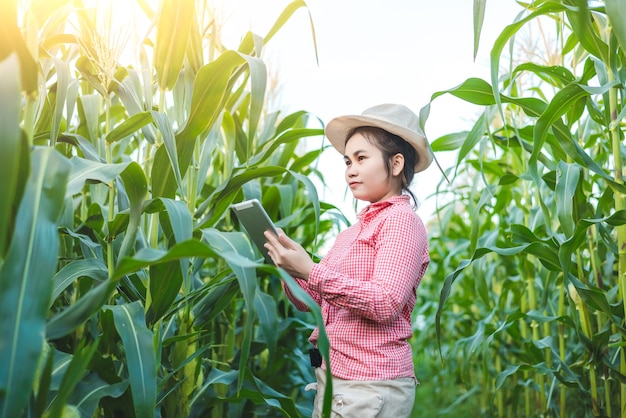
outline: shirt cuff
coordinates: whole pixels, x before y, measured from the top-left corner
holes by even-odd
[[[321,285],[323,274],[323,269],[319,263],[315,263],[310,271],[308,281],[307,279],[307,284],[310,290],[318,291]]]

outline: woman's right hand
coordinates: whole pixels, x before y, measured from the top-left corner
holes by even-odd
[[[268,251],[268,253],[275,265],[283,269],[292,276],[306,280],[308,280],[310,272],[314,264],[306,250],[299,244],[288,237],[282,229],[278,229],[278,236],[269,231],[265,231],[265,236],[267,241],[264,246]]]

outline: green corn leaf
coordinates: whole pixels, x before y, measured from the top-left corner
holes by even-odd
[[[207,290],[207,294],[200,299],[198,303],[194,305],[194,314],[197,323],[208,323],[213,320],[225,310],[239,294],[239,287],[236,279],[230,277],[226,279],[222,277],[215,280],[216,286],[210,286]],[[222,275],[224,276],[232,274],[229,270],[223,270]]]
[[[561,12],[565,10],[565,6],[559,3],[550,1],[550,2],[541,3],[532,13],[516,22],[505,27],[494,43],[490,54],[491,70],[491,82],[493,86],[493,90],[494,98],[502,115],[500,92],[498,87],[499,83],[500,59],[504,48],[512,37],[529,22],[538,17],[544,15],[548,15]]]
[[[464,159],[469,153],[484,137],[487,131],[488,127],[486,117],[487,112],[483,112],[474,125],[467,136],[458,154],[457,161],[457,168]]]
[[[141,217],[143,209],[143,204],[148,191],[147,180],[142,168],[139,164],[133,161],[129,163],[127,167],[119,174],[124,184],[125,192],[130,204],[128,225],[125,232],[121,247],[118,253],[118,259],[128,255],[134,246],[141,221]]]
[[[190,262],[188,257],[183,257],[178,260],[173,260],[163,263],[150,266],[150,281],[149,285],[151,300],[147,314],[148,322],[152,323],[163,316],[171,307],[179,293],[184,282],[185,294],[189,293],[190,287],[188,271]],[[152,200],[144,210],[149,213],[160,212],[160,224],[169,241],[173,236],[173,242],[180,243],[191,239],[193,232],[193,224],[190,213],[184,202],[163,198]]]
[[[228,88],[232,73],[246,63],[245,58],[240,54],[233,51],[227,51],[214,61],[202,67],[198,73],[194,82],[189,116],[183,128],[178,135],[183,138],[195,138],[211,126],[217,120],[221,110],[222,110],[225,97],[229,91]]]
[[[75,195],[81,191],[85,183],[90,182],[110,183],[118,176],[127,169],[130,163],[108,164],[96,162],[77,157],[71,157],[72,171],[71,180],[67,187],[67,193],[68,197]]]
[[[94,258],[89,258],[87,259],[77,260],[70,263],[65,266],[54,275],[53,279],[53,286],[50,304],[51,307],[54,301],[68,286],[81,277],[89,277],[97,281],[102,282],[107,279],[108,273],[107,267],[101,260]]]
[[[47,412],[46,416],[52,418],[62,418],[66,415],[64,411],[68,405],[68,401],[76,386],[80,383],[91,360],[97,349],[98,341],[96,340],[87,345],[84,340],[79,343],[63,376],[61,384],[53,399]]]
[[[153,333],[147,328],[145,320],[143,307],[139,301],[128,304],[110,306],[106,306],[102,309],[110,310],[113,314],[116,329],[123,343],[126,363],[128,370],[133,402],[136,416],[140,418],[153,418],[156,405],[157,390],[156,386],[157,378],[156,356],[153,343]]]
[[[566,8],[565,11],[568,17],[573,31],[581,45],[591,54],[598,58],[603,62],[608,62],[609,55],[608,53],[609,49],[607,44],[601,40],[594,27],[592,14],[589,9],[587,0],[564,0],[563,3],[571,6]]]
[[[497,375],[495,383],[496,390],[497,390],[501,389],[503,385],[505,380],[509,377],[515,374],[522,367],[518,365],[513,365],[508,367]]]
[[[300,215],[295,209],[295,204],[296,194],[292,185],[284,184],[273,185],[263,196],[263,205],[268,211],[268,213],[273,213],[277,214],[271,217],[276,220],[277,226],[282,227],[291,225],[287,222],[285,222],[286,218],[288,219],[292,216],[296,217]],[[279,219],[279,214],[288,214],[283,216],[282,219]]]
[[[154,66],[156,70],[158,83],[162,90],[171,90],[177,81],[184,62],[185,52],[187,48],[191,19],[195,17],[193,0],[170,1],[164,0],[160,2],[160,11],[158,19],[157,35],[154,60]]]
[[[69,334],[98,312],[107,301],[115,289],[117,282],[107,278],[106,281],[97,285],[68,307],[50,317],[46,325],[46,337],[51,340],[57,339],[65,336]]]
[[[201,190],[207,178],[212,162],[212,154],[218,144],[220,133],[219,134],[221,128],[219,123],[216,123],[213,128],[208,133],[206,138],[203,142],[200,155],[198,171],[197,172],[197,177],[196,190]]]
[[[50,48],[66,44],[72,44],[77,45],[79,42],[78,38],[72,34],[55,34],[45,38],[42,43],[43,48],[50,51]],[[44,14],[44,20],[50,15]],[[54,7],[59,7],[55,3]],[[39,12],[39,10],[36,11]]]
[[[186,53],[187,65],[186,69],[195,75],[204,63],[203,33],[201,33],[198,23],[197,13],[195,9],[189,23],[190,25]]]
[[[317,240],[319,229],[319,224],[321,216],[321,212],[319,199],[316,187],[315,186],[309,177],[306,176],[299,173],[294,172],[290,170],[289,173],[296,179],[304,185],[307,191],[309,199],[313,205],[315,213],[315,230],[314,234],[315,240],[315,246],[317,246]]]
[[[18,58],[19,62],[18,69],[20,82],[16,85],[28,93],[36,92],[38,88],[38,65],[31,53],[18,26],[18,2],[14,1],[6,1],[2,3],[2,12],[0,15],[0,39],[3,39],[0,43],[0,61],[4,61],[7,57],[12,56]]]
[[[559,144],[551,144],[562,148],[574,161],[601,176],[616,190],[624,190],[624,186],[619,184],[609,175],[605,171],[596,161],[590,157],[572,136],[566,125],[560,120],[556,118],[551,127]],[[549,116],[548,109],[548,104],[538,99],[532,98],[513,98],[501,95],[501,99],[506,102],[515,104],[521,107],[527,115],[534,117],[543,117],[542,128],[542,135],[548,134],[548,130],[546,120]],[[595,89],[591,89],[587,86],[580,86],[581,90],[591,94],[600,94],[612,85],[608,85]],[[536,158],[542,158],[539,152]],[[560,110],[567,113],[567,108]],[[529,148],[531,152],[536,148]],[[556,104],[558,100],[553,107],[556,108]],[[583,97],[586,95],[581,93]]]
[[[314,118],[321,127],[325,123],[318,117],[305,111],[301,110],[287,115],[282,118],[282,120],[278,121],[279,112],[275,112],[267,116],[269,122],[272,122],[272,130],[267,130],[268,135],[262,135],[260,136],[266,140],[259,141],[264,144],[269,139],[274,136],[295,128],[300,129],[309,125],[309,118]],[[276,126],[276,121],[279,124]]]
[[[250,110],[248,120],[248,132],[247,136],[249,145],[248,149],[251,149],[251,146],[255,139],[258,126],[261,116],[265,99],[265,95],[267,84],[267,70],[264,61],[259,58],[253,57],[246,55],[241,56],[246,60],[249,69],[251,82],[250,101]]]
[[[42,355],[43,367],[40,366],[40,371],[39,380],[36,384],[37,390],[35,397],[34,408],[31,403],[31,410],[34,414],[34,416],[43,416],[46,406],[48,405],[52,382],[52,375],[54,360],[54,352],[47,343],[44,347]]]
[[[73,358],[72,354],[66,353],[57,349],[51,348],[50,351],[52,359],[51,381],[50,388],[51,391],[58,391],[61,385],[62,380],[64,375],[68,368]]]
[[[316,172],[318,171],[317,168],[319,161],[319,157],[325,150],[329,148],[327,145],[326,147],[315,149],[305,154],[301,157],[297,157],[291,164],[288,168],[292,171],[306,173],[312,170]],[[320,181],[324,181],[323,177]]]
[[[67,133],[63,133],[58,136],[57,141],[60,142],[70,144],[78,148],[82,153],[84,158],[93,161],[102,163],[106,161],[100,156],[94,146],[90,143],[88,139],[80,135],[76,134]]]
[[[94,258],[103,259],[102,245],[99,243],[93,241],[90,237],[83,234],[77,233],[70,230],[65,230],[66,233],[71,237],[75,239],[79,242],[83,249],[83,253],[85,257],[90,258]],[[100,210],[101,212],[101,207],[95,210]]]
[[[266,35],[263,40],[265,44],[275,35],[286,22],[288,22],[293,13],[302,7],[307,7],[306,3],[301,0],[294,0],[286,6],[281,14]],[[314,29],[313,24],[311,19],[311,25],[313,36],[314,34]],[[251,53],[251,50],[242,50],[246,53]]]
[[[153,118],[161,134],[166,151],[168,156],[171,169],[173,172],[178,188],[181,192],[185,190],[183,184],[179,163],[175,135],[170,122],[166,114],[154,111],[152,111]]]
[[[115,142],[133,134],[153,121],[152,113],[149,111],[137,113],[115,127],[106,136],[106,142]]]
[[[236,276],[245,301],[248,314],[246,317],[242,342],[240,350],[240,376],[238,389],[241,389],[248,359],[253,335],[253,327],[256,315],[254,302],[257,289],[257,279],[256,271],[252,268],[240,265],[228,258],[225,258],[230,268],[232,269]],[[223,232],[213,229],[206,229],[202,231],[203,235],[203,240],[216,252],[223,255],[226,253],[237,253],[237,241],[241,239],[241,234],[237,232]]]
[[[129,69],[129,77],[122,79],[115,88],[115,91],[124,105],[127,113],[132,116],[143,111],[144,107],[149,108],[151,107],[149,103],[144,103],[141,94],[142,86],[137,73]],[[145,138],[150,144],[154,144],[156,140],[156,135],[154,127],[151,125],[147,125],[141,129]]]
[[[574,82],[575,78],[571,71],[565,67],[561,66],[545,66],[532,63],[522,63],[515,68],[513,74],[520,72],[529,71],[538,76],[543,80],[553,85],[561,87]]]
[[[168,222],[161,223],[169,226],[176,243],[183,242],[192,239],[193,231],[193,221],[190,213],[185,203],[181,201],[177,201],[169,199],[163,199],[163,201],[166,211],[163,215],[167,217]],[[188,271],[189,267],[189,258],[181,258],[179,265],[184,285],[185,293],[189,292],[191,288],[189,281]],[[163,225],[164,230],[168,228]]]
[[[220,371],[219,369],[213,369],[210,374],[208,382],[200,389],[198,394],[192,400],[192,411],[191,416],[197,416],[201,414],[203,408],[218,402],[223,402],[231,404],[238,403],[244,400],[257,404],[266,405],[274,411],[279,412],[284,416],[292,417],[301,416],[301,412],[296,407],[294,400],[290,397],[278,392],[262,381],[254,376],[250,371],[246,371],[245,376],[246,386],[239,391],[231,391],[227,397],[217,400],[206,393],[208,388],[212,385],[219,384],[232,384],[236,377],[235,371],[227,372]]]
[[[276,331],[278,328],[278,315],[276,303],[273,298],[273,297],[260,290],[255,293],[255,310],[258,316],[261,327],[270,355],[270,362],[276,354],[276,350],[278,338],[278,334]]]
[[[465,142],[468,136],[469,132],[467,131],[463,131],[444,135],[434,140],[431,144],[433,151],[451,151],[459,149]]]
[[[620,210],[609,216],[595,219],[588,218],[582,219],[576,222],[575,232],[564,242],[560,245],[558,253],[562,271],[569,272],[572,261],[572,255],[583,245],[587,245],[587,231],[590,226],[595,224],[598,225],[605,223],[612,226],[618,226],[626,224],[626,210]]]
[[[194,409],[194,405],[201,402],[203,403],[202,408],[204,408],[204,399],[202,399],[205,395],[208,388],[216,384],[223,384],[230,385],[236,380],[238,375],[238,371],[234,370],[228,371],[227,372],[223,371],[218,368],[213,368],[207,377],[202,387],[198,390],[194,394],[190,402],[192,412]]]
[[[78,101],[79,105],[78,108],[82,121],[86,127],[86,132],[85,134],[94,146],[98,143],[99,133],[99,115],[101,96],[97,94],[85,94],[80,96]]]
[[[172,173],[172,165],[166,147],[160,147],[155,151],[154,161],[150,175],[151,181],[151,197],[156,198],[160,197],[173,198],[176,196],[176,190],[177,184],[175,176]],[[180,163],[176,163],[180,167]]]
[[[67,63],[64,61],[55,57],[52,57],[55,66],[57,82],[56,83],[56,101],[54,105],[54,111],[52,116],[52,120],[50,138],[50,143],[54,145],[55,144],[61,128],[61,124],[63,120],[63,113],[69,88],[70,78],[69,69]]]
[[[605,0],[606,11],[613,33],[617,39],[623,54],[626,56],[626,3],[622,0]]]
[[[169,311],[180,292],[184,281],[181,269],[181,264],[182,260],[188,260],[188,258],[182,258],[179,260],[174,260],[161,263],[157,263],[150,266],[149,271],[150,280],[148,285],[150,294],[150,302],[146,307],[147,309],[146,316],[148,324],[154,324],[160,319]]]
[[[582,98],[588,96],[589,92],[577,84],[570,84],[557,92],[554,97],[550,102],[545,110],[537,120],[533,135],[533,151],[530,158],[529,167],[529,171],[538,183],[537,174],[537,168],[536,163],[543,146],[545,138],[550,128],[570,109],[573,104]]]
[[[228,51],[219,56],[216,60],[202,67],[195,78],[191,101],[191,106],[188,117],[183,127],[176,135],[176,144],[178,159],[178,165],[181,170],[181,176],[185,176],[188,167],[191,161],[197,137],[204,132],[212,127],[214,123],[218,120],[227,96],[232,73],[239,67],[246,62],[239,54],[233,51]],[[162,147],[157,150],[151,176],[152,180],[152,197],[174,197],[176,186],[175,180],[172,176],[172,168],[167,155],[167,151]]]
[[[447,93],[466,101],[478,105],[485,106],[492,105],[496,103],[494,96],[493,90],[487,82],[478,78],[469,78],[457,86],[451,89],[434,93],[431,97],[431,102],[436,98]]]
[[[168,239],[174,238],[175,243],[182,242],[192,238],[193,228],[191,215],[185,203],[179,200],[161,198],[152,200],[144,206],[145,213],[161,213],[162,216],[161,225]]]
[[[212,195],[208,198],[199,206],[194,215],[197,218],[203,215],[208,208],[208,212],[196,224],[196,228],[202,228],[214,225],[223,215],[228,209],[236,195],[240,192],[243,185],[257,178],[266,177],[275,177],[285,173],[285,168],[269,166],[271,167],[247,167],[243,173],[234,173],[227,181],[223,183],[214,191]]]
[[[245,163],[250,160],[250,154],[253,144],[253,142],[248,139],[238,118],[236,119],[230,112],[225,111],[219,121],[223,135],[224,151],[226,155],[230,155],[234,150],[234,155],[238,161]],[[234,160],[229,161],[225,161],[225,170],[231,173]]]
[[[269,146],[262,147],[262,152],[259,152],[250,158],[246,163],[249,165],[255,165],[265,161],[273,155],[275,155],[277,149],[282,145],[291,142],[297,142],[303,139],[307,139],[313,137],[323,137],[324,133],[323,129],[302,129],[298,128],[284,132],[271,141],[264,144],[265,145],[269,144]]]
[[[70,173],[70,163],[52,148],[35,148],[32,153],[32,168],[15,222],[15,229],[6,258],[0,269],[0,333],[4,341],[0,348],[0,417],[18,417],[28,400],[44,342],[44,329],[52,287],[52,277],[56,270],[59,246],[58,223],[64,204],[65,189]]]
[[[255,399],[254,402],[258,404],[265,404],[280,412],[286,416],[292,417],[300,414],[292,398],[276,391],[264,382],[255,376],[247,369],[246,377],[246,381],[251,384],[251,388],[245,388],[236,396],[245,399]]]
[[[474,43],[473,56],[475,61],[478,52],[479,46],[480,37],[484,20],[486,5],[486,0],[474,0],[473,9],[473,19],[474,39]]]
[[[69,404],[76,406],[81,414],[81,416],[88,417],[93,417],[97,407],[101,399],[106,397],[113,398],[119,398],[127,389],[129,385],[129,380],[123,380],[117,383],[109,383],[105,381],[96,373],[91,372],[81,380],[70,397]]]
[[[624,328],[620,315],[616,314],[610,302],[607,298],[606,292],[596,287],[583,284],[574,276],[570,274],[568,281],[573,284],[580,298],[595,312],[601,312],[605,314],[622,334],[622,335],[626,336],[626,328]]]
[[[127,113],[132,116],[143,111],[142,103],[137,90],[141,91],[141,86],[136,86],[135,80],[137,76],[135,71],[129,70],[129,76],[120,81],[118,85],[115,88],[115,92],[119,97]]]
[[[470,242],[470,250],[473,251],[476,247],[478,240],[479,231],[481,226],[480,223],[480,218],[478,215],[484,206],[489,203],[492,199],[494,194],[494,188],[487,186],[482,190],[480,199],[472,209],[471,223],[470,236],[469,234]]]
[[[0,267],[10,242],[14,225],[15,210],[21,198],[28,174],[29,166],[28,144],[23,139],[19,123],[20,119],[21,98],[20,89],[19,64],[16,56],[12,55],[0,63],[0,110],[0,178],[4,179],[0,184],[0,229]]]
[[[557,215],[560,222],[560,226],[567,237],[571,237],[574,231],[576,219],[573,218],[574,210],[574,197],[582,169],[578,164],[570,164],[560,161],[558,167],[557,173],[556,196]]]
[[[197,240],[190,240],[172,246],[168,251],[150,248],[143,248],[138,251],[131,257],[125,257],[120,259],[115,269],[110,276],[113,280],[118,280],[126,275],[133,273],[143,268],[147,268],[156,263],[178,260],[182,257],[199,257],[203,258],[212,257],[220,257],[220,255],[203,243]],[[251,267],[257,265],[244,257],[239,257],[237,261]]]

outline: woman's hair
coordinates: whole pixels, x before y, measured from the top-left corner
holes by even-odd
[[[409,194],[416,206],[418,201],[415,196],[409,188],[415,174],[414,169],[417,157],[415,149],[407,142],[398,136],[378,127],[363,126],[352,129],[347,133],[345,144],[353,136],[359,132],[364,138],[375,146],[382,152],[386,170],[388,176],[392,175],[392,160],[395,155],[399,153],[404,156],[404,167],[402,171],[402,190]]]

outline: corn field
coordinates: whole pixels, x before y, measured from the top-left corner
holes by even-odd
[[[430,102],[445,94],[476,105],[480,113],[469,131],[450,133],[431,142],[435,152],[457,150],[457,163],[445,173],[452,180],[440,182],[435,198],[441,203],[431,227],[432,280],[442,284],[434,322],[443,372],[454,373],[463,383],[465,402],[473,401],[473,412],[496,417],[626,417],[625,305],[626,277],[626,199],[623,175],[626,79],[626,2],[619,0],[596,1],[568,0],[524,3],[516,20],[505,27],[491,48],[491,80],[471,78],[448,90],[434,93]],[[540,41],[528,46],[523,31],[534,27]],[[476,22],[484,15],[484,2],[475,2]],[[422,107],[422,117],[427,119],[431,104]],[[480,25],[475,26],[478,40]]]
[[[232,203],[257,197],[277,224],[316,256],[322,245],[349,222],[335,206],[320,200],[316,186],[326,180],[315,163],[325,149],[322,121],[305,110],[290,114],[268,110],[272,92],[271,74],[262,52],[296,11],[307,12],[304,0],[289,2],[267,34],[243,33],[237,51],[223,47],[219,22],[209,0],[127,1],[141,34],[136,40],[114,24],[115,12],[97,9],[84,0],[0,0],[0,263],[0,417],[310,417],[313,395],[302,388],[316,378],[307,363],[308,336],[316,325],[321,327],[320,349],[328,359],[328,344],[318,306],[281,270],[265,264],[229,208]],[[420,113],[426,134],[431,103],[446,94],[475,105],[479,114],[470,130],[450,133],[430,142],[434,153],[454,152],[457,158],[431,198],[439,204],[428,224],[432,262],[419,290],[413,343],[418,379],[416,416],[555,417],[626,417],[626,304],[626,188],[623,178],[626,78],[626,1],[555,0],[520,3],[520,16],[505,28],[491,48],[491,80],[471,78],[448,90],[435,92]],[[296,311],[282,293],[282,281],[311,307],[310,314]],[[542,25],[550,29],[540,45],[525,45],[524,32]],[[474,1],[476,49],[487,1]],[[129,48],[137,59],[125,64]]]
[[[264,264],[228,207],[234,202],[257,197],[279,225],[314,251],[320,239],[345,222],[335,208],[319,200],[312,179],[323,181],[314,163],[324,148],[321,126],[311,128],[307,112],[284,115],[264,108],[270,94],[267,69],[261,51],[295,11],[306,5],[299,0],[288,5],[267,35],[244,33],[238,51],[224,49],[219,40],[219,27],[209,3],[191,1],[133,2],[148,33],[136,46],[138,65],[120,65],[126,39],[103,12],[77,1],[3,2],[0,63],[2,200],[0,204],[0,416],[90,417],[303,416],[310,414],[310,400],[299,393],[302,386],[315,378],[303,360],[307,334],[320,319],[318,306],[301,291],[301,297],[311,305],[314,317],[298,315],[282,295],[281,280],[296,284],[287,274]]]

